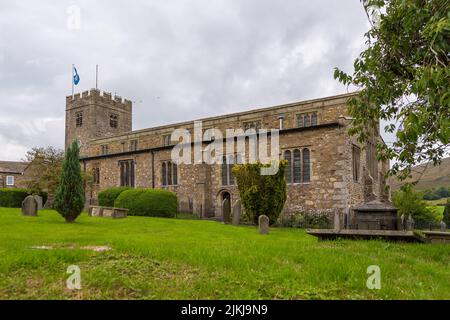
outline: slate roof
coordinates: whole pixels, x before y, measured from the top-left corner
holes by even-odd
[[[21,174],[24,172],[28,165],[29,164],[25,162],[9,161],[0,161],[0,173],[10,173]]]

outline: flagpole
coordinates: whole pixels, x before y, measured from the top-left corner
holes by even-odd
[[[72,90],[72,99],[74,96],[74,64],[72,64],[71,76]]]
[[[96,88],[98,91],[98,63],[96,66]]]

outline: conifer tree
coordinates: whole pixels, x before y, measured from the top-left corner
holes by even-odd
[[[83,184],[83,180],[79,158],[79,146],[76,140],[74,141],[71,146],[67,149],[64,161],[59,185],[57,189],[55,197],[54,208],[65,218],[66,222],[73,222],[81,213],[83,209],[85,200]]]

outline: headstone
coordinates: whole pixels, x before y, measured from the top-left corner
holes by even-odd
[[[340,216],[338,212],[335,212],[334,217],[334,228],[335,230],[339,230],[341,229],[340,224]]]
[[[403,213],[400,218],[400,222],[401,224],[400,228],[401,230],[405,230],[406,228],[405,221],[405,217]]]
[[[447,226],[445,222],[443,221],[441,221],[440,224],[440,231],[442,232],[446,232],[447,228]]]
[[[347,207],[346,210],[344,214],[344,227],[345,229],[349,229],[350,227],[350,215],[349,210]]]
[[[190,202],[190,201],[189,197],[185,196],[181,196],[179,199],[179,206],[178,206],[180,214],[181,213],[192,213]]]
[[[410,214],[406,222],[406,230],[409,231],[413,230],[414,228],[414,220],[411,216]]]
[[[240,224],[241,210],[241,201],[239,200],[237,200],[233,207],[233,211],[232,224],[234,225],[238,225]]]
[[[258,217],[259,233],[262,234],[268,234],[269,232],[269,218],[265,215],[261,215]]]
[[[223,213],[223,222],[226,223],[230,223],[231,221],[231,209],[230,200],[228,199],[224,199],[222,203]]]
[[[23,200],[22,205],[22,215],[27,216],[37,216],[37,212],[38,204],[34,196],[30,195]]]
[[[38,195],[34,195],[34,197],[37,203],[37,209],[38,211],[43,209],[43,199],[42,197]]]

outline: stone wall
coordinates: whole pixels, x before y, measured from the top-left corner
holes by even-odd
[[[203,120],[203,129],[214,128],[224,130],[230,128],[242,128],[247,121],[261,121],[263,128],[279,128],[280,122],[279,117],[283,117],[283,129],[280,133],[280,155],[287,149],[297,149],[309,148],[311,156],[311,182],[288,184],[288,198],[284,210],[285,216],[300,211],[317,211],[338,210],[342,212],[360,204],[370,197],[381,198],[383,195],[381,178],[388,168],[388,164],[378,164],[378,173],[376,177],[370,177],[367,169],[365,151],[361,145],[360,164],[360,178],[353,182],[352,149],[353,144],[359,145],[354,138],[348,135],[349,121],[344,118],[347,112],[345,103],[350,95],[334,97],[267,108],[225,116],[207,118]],[[178,184],[174,186],[162,186],[161,163],[171,159],[171,147],[163,147],[163,135],[169,134],[176,128],[186,128],[193,134],[193,121],[177,124],[130,132],[113,136],[110,132],[105,133],[106,137],[90,140],[85,146],[85,153],[89,156],[82,160],[84,170],[89,171],[96,167],[100,168],[100,184],[86,189],[87,198],[96,198],[99,190],[120,185],[120,173],[119,160],[135,160],[135,187],[163,188],[177,193],[182,211],[190,211],[203,216],[221,216],[222,212],[221,205],[224,193],[229,192],[232,205],[240,198],[237,186],[222,185],[221,176],[221,168],[219,164],[212,165],[202,164],[197,165],[179,164],[178,169]],[[313,127],[297,129],[296,115],[307,112],[318,112],[318,125]],[[130,152],[128,147],[131,140],[138,140],[138,151]],[[99,156],[100,145],[109,145],[109,155]],[[86,133],[90,136],[101,135],[97,131]],[[248,143],[246,149],[248,156]]]
[[[86,91],[81,94],[66,97],[66,103],[65,142],[66,148],[74,140],[79,140],[81,143],[81,155],[88,155],[89,144],[92,139],[114,136],[132,130],[132,102],[118,96],[112,97],[110,93],[105,92],[101,93],[99,90],[91,89],[90,91]],[[116,128],[110,126],[110,114],[114,114],[118,116],[118,124]],[[76,114],[82,112],[83,116],[82,125],[77,128],[76,121]]]

